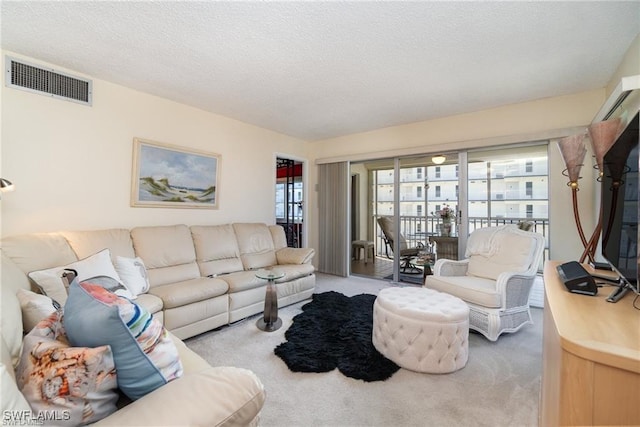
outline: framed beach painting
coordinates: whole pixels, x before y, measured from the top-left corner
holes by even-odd
[[[133,167],[131,197],[131,205],[135,207],[201,208],[206,209],[218,209],[220,155],[137,138],[134,138],[133,157]]]

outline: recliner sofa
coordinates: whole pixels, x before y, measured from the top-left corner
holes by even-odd
[[[310,298],[315,286],[314,266],[310,263],[315,253],[312,248],[287,248],[283,227],[275,225],[271,226],[260,223],[235,223],[222,225],[200,226],[174,225],[83,231],[67,231],[13,236],[2,239],[2,252],[25,273],[66,265],[88,257],[106,248],[110,250],[111,257],[140,257],[144,262],[150,282],[150,291],[137,297],[136,301],[161,320],[166,328],[179,338],[185,339],[261,312],[264,307],[266,281],[255,278],[255,269],[276,267],[286,275],[278,281],[278,304],[284,306]]]
[[[228,367],[213,367],[189,349],[181,340],[261,312],[264,307],[266,281],[256,278],[254,270],[276,267],[286,274],[277,281],[278,303],[283,306],[311,297],[315,286],[314,268],[311,262],[315,250],[307,248],[288,248],[282,227],[256,223],[236,223],[223,225],[201,226],[174,225],[85,231],[69,231],[12,236],[2,239],[2,313],[0,327],[2,333],[0,371],[2,391],[2,409],[12,416],[30,408],[16,385],[15,368],[19,359],[23,333],[20,303],[16,295],[19,289],[38,290],[37,286],[27,275],[34,271],[63,266],[86,258],[107,248],[112,257],[140,257],[144,262],[150,286],[148,291],[137,296],[135,302],[148,310],[164,324],[176,346],[184,368],[184,375],[127,405],[100,421],[99,425],[257,425],[265,397],[263,385],[250,370]]]

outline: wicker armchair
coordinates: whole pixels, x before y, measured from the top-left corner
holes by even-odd
[[[508,332],[515,332],[525,325],[532,322],[529,307],[529,295],[538,270],[544,248],[544,237],[539,234],[520,230],[515,224],[475,230],[469,237],[464,260],[456,261],[441,258],[434,264],[434,275],[426,277],[424,286],[429,288],[456,296],[468,303],[470,310],[470,328],[479,332],[492,341],[496,341],[501,333]]]

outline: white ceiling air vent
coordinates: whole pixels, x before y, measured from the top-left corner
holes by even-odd
[[[91,106],[92,102],[92,81],[76,77],[69,74],[51,69],[46,69],[36,65],[27,63],[7,56],[5,62],[6,66],[5,78],[6,86],[58,98]]]

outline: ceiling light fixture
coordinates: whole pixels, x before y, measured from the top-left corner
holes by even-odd
[[[432,162],[437,165],[443,164],[446,160],[446,157],[443,155],[437,155],[431,158]]]

